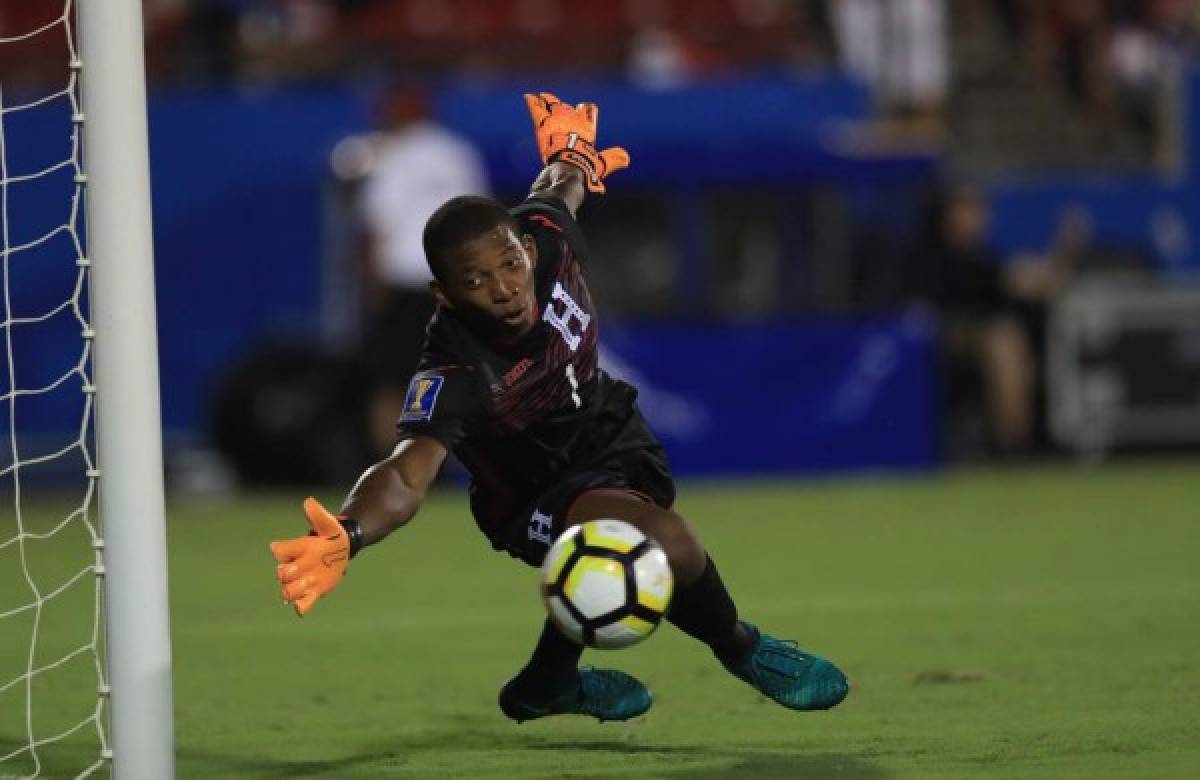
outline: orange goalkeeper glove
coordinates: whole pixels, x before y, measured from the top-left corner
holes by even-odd
[[[598,152],[595,146],[599,106],[586,102],[573,106],[562,102],[551,93],[543,92],[537,95],[525,94],[524,98],[533,121],[539,152],[544,163],[564,161],[584,170],[588,191],[605,193],[603,179],[610,173],[628,167],[630,159],[626,150],[620,147],[612,147]]]
[[[282,587],[282,595],[285,602],[291,604],[299,617],[311,610],[317,600],[332,591],[345,573],[352,550],[351,538],[345,526],[325,509],[316,499],[309,497],[304,502],[303,506],[312,533],[307,536],[270,543],[270,551],[278,563],[276,576]]]

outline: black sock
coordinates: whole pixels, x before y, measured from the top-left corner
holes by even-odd
[[[684,632],[708,645],[719,659],[739,659],[753,647],[753,637],[738,620],[737,609],[721,578],[713,561],[707,557],[705,568],[698,579],[686,586],[677,588],[667,615],[668,620]]]
[[[548,618],[544,623],[543,630],[530,660],[517,676],[520,685],[536,692],[550,693],[577,683],[577,665],[584,648],[563,635]]]

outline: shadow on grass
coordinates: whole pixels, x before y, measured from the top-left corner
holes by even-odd
[[[843,780],[882,780],[888,776],[881,768],[854,757],[833,754],[761,753],[730,751],[715,751],[712,755],[733,760],[729,766],[717,768],[696,768],[665,772],[663,776],[673,780],[677,778],[691,780],[720,780],[724,778],[755,778],[759,780],[821,780],[827,778]]]
[[[401,737],[361,749],[356,755],[326,760],[290,760],[259,756],[230,756],[183,749],[179,751],[180,777],[290,777],[389,777],[440,774],[432,767],[415,767],[411,759],[429,755],[461,754],[463,765],[456,775],[470,774],[478,777],[563,776],[560,761],[542,761],[538,755],[594,754],[599,761],[590,773],[585,760],[570,777],[610,777],[620,774],[676,780],[719,780],[726,778],[817,780],[828,778],[847,780],[882,780],[888,776],[882,769],[853,756],[683,745],[643,743],[631,740],[607,740],[533,739],[521,735],[467,730],[441,731]],[[488,753],[505,754],[509,759],[501,767],[489,767]],[[525,754],[529,761],[519,769],[510,761],[515,755]],[[639,758],[648,762],[639,768]]]
[[[262,756],[240,755],[229,755],[186,749],[180,749],[177,753],[177,775],[181,778],[264,778],[355,777],[369,774],[373,776],[388,776],[387,756],[373,751],[343,758],[318,760],[291,760]],[[396,763],[397,772],[400,765]]]
[[[819,754],[791,752],[757,751],[742,749],[680,745],[660,745],[612,740],[586,741],[557,740],[525,745],[526,749],[542,751],[581,751],[609,753],[615,756],[631,756],[629,772],[637,774],[636,755],[651,755],[667,759],[684,757],[709,760],[727,765],[719,767],[682,767],[675,770],[665,766],[651,768],[652,776],[685,780],[702,780],[740,777],[769,779],[786,778],[797,780],[836,778],[847,780],[881,780],[888,775],[880,768],[855,757],[827,753]]]

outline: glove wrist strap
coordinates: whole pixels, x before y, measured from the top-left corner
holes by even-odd
[[[347,534],[349,542],[349,555],[352,559],[364,545],[364,535],[358,521],[348,516],[337,516],[338,522]]]
[[[548,158],[548,162],[564,162],[572,165],[580,169],[584,172],[590,190],[596,191],[604,175],[602,168],[602,162],[591,145],[580,139],[575,142],[573,146],[559,149],[551,153]]]

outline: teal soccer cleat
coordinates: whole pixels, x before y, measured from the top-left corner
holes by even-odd
[[[832,708],[841,702],[849,692],[849,685],[843,673],[831,662],[799,649],[794,641],[776,639],[761,632],[751,624],[742,622],[755,638],[754,649],[743,658],[735,662],[721,661],[728,671],[779,704],[794,710],[823,710]]]
[[[623,721],[645,713],[653,703],[650,691],[637,679],[620,671],[587,667],[580,667],[578,677],[578,687],[548,695],[534,695],[518,689],[517,678],[510,679],[502,688],[499,695],[499,706],[506,715],[519,723],[551,715],[576,714],[593,716],[600,721]]]

